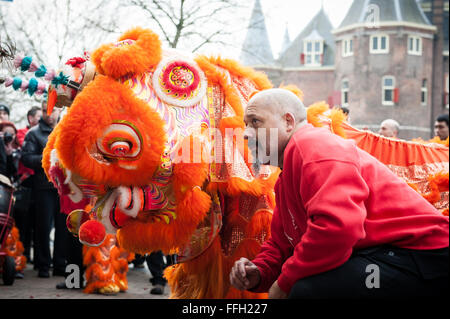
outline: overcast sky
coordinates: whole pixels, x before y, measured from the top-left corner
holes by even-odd
[[[322,4],[322,0],[261,0],[261,4],[266,18],[266,23],[274,56],[277,57],[281,49],[286,26],[287,24],[291,41],[295,38],[319,11]],[[354,0],[323,0],[323,6],[332,24],[336,29],[342,21]],[[249,18],[251,13],[250,11]]]

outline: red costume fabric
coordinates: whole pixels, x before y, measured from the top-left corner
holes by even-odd
[[[275,187],[277,208],[274,213],[272,221],[272,237],[263,246],[260,253],[253,261],[261,272],[261,281],[254,291],[267,291],[277,278],[281,289],[288,293],[299,279],[334,269],[347,261],[354,250],[385,244],[405,248],[422,250],[449,247],[449,220],[407,184],[371,155],[358,148],[353,140],[347,140],[330,133],[327,129],[306,124],[295,133],[285,150],[283,169]]]

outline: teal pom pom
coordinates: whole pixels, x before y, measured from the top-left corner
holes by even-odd
[[[13,81],[12,85],[15,90],[17,90],[21,87],[22,81],[20,78],[15,77],[13,80]]]
[[[66,85],[67,85],[69,77],[70,76],[65,76],[61,71],[60,74],[52,80],[52,84],[54,84],[56,88],[57,88],[59,84]]]
[[[35,73],[35,76],[38,77],[42,77],[46,74],[47,70],[45,66],[43,65],[41,65]]]
[[[24,57],[21,63],[21,71],[27,71],[29,68],[32,62],[32,57],[28,56],[27,56],[25,57]]]
[[[38,82],[37,79],[33,78],[32,77],[29,81],[28,89],[28,93],[31,97],[36,91],[38,86]]]

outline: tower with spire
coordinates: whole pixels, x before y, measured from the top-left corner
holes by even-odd
[[[249,24],[245,40],[243,44],[240,59],[243,64],[249,66],[253,66],[270,65],[274,63],[273,55],[265,22],[265,19],[260,0],[255,0],[255,2]]]

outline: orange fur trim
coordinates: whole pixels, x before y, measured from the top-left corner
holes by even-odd
[[[449,147],[449,138],[448,136],[446,140],[442,140],[438,137],[440,136],[436,136],[432,139],[431,139],[427,142],[425,143],[436,143],[441,144],[447,147]]]
[[[199,56],[195,58],[196,62],[205,74],[209,81],[213,83],[221,86],[224,92],[225,100],[231,107],[235,111],[235,116],[233,120],[227,120],[230,122],[227,124],[235,124],[241,121],[243,126],[243,120],[244,112],[241,101],[238,94],[236,90],[230,82],[225,72],[220,70],[208,60],[208,58],[204,56]],[[219,124],[221,129],[223,129],[227,126]],[[224,117],[221,122],[225,119]]]
[[[136,41],[130,45],[103,45],[92,54],[92,62],[96,65],[97,71],[101,74],[107,75],[115,79],[126,75],[143,74],[151,68],[156,66],[161,60],[162,56],[161,42],[157,34],[150,30],[137,27],[128,31],[122,35],[118,40],[121,41],[128,39]]]
[[[319,116],[329,109],[329,105],[322,101],[313,104],[307,108],[307,121],[311,124],[316,127],[322,127],[323,125],[322,121],[320,120]]]
[[[303,102],[304,94],[302,90],[295,85],[292,84],[286,85],[281,84],[279,87],[279,88],[287,90],[293,93]]]
[[[430,177],[429,181],[431,182],[429,183],[433,182],[437,185],[440,192],[449,191],[449,172],[440,172]]]
[[[214,64],[229,71],[233,75],[250,79],[256,86],[257,90],[264,90],[272,88],[273,86],[265,73],[257,71],[250,67],[246,67],[240,64],[238,61],[234,60],[221,58],[220,55],[216,57],[211,57],[208,59],[210,63]]]
[[[252,217],[246,227],[245,231],[246,237],[251,238],[260,238],[262,235],[266,240],[270,236],[271,232],[272,213],[266,210],[258,210]]]
[[[68,113],[58,125],[60,129],[55,145],[62,164],[73,172],[97,184],[110,186],[129,185],[143,186],[147,185],[159,163],[166,139],[164,123],[158,114],[154,111],[142,100],[136,97],[130,88],[109,78],[99,75],[78,94]],[[141,133],[143,142],[141,146],[142,150],[139,158],[133,161],[118,161],[108,164],[102,164],[90,156],[87,152],[103,134],[103,131],[117,119],[125,120],[132,123]],[[133,165],[136,169],[129,169],[121,168],[120,164]]]
[[[224,268],[224,260],[222,255],[219,237],[216,238],[208,249],[198,257],[190,261],[167,268],[164,272],[165,277],[171,287],[171,294],[170,298],[175,299],[192,299],[221,298],[225,295],[224,286],[228,281],[228,273]]]
[[[333,108],[335,109],[332,109],[330,114],[329,117],[331,120],[331,128],[332,132],[341,137],[346,138],[346,134],[344,129],[341,126],[344,121],[345,123],[346,117],[344,113],[343,113],[341,109]]]
[[[90,57],[90,61],[95,65],[96,71],[97,72],[104,75],[106,74],[102,67],[102,59],[106,52],[108,52],[114,49],[114,45],[110,43],[108,44],[104,44],[100,46],[100,47],[93,51]]]
[[[61,128],[57,125],[50,134],[48,138],[48,140],[46,146],[43,151],[42,162],[42,166],[46,175],[49,181],[50,180],[51,180],[49,175],[48,173],[50,169],[51,161],[51,152],[54,148],[55,142]]]
[[[417,185],[413,183],[408,183],[410,182],[406,183],[411,187],[417,192],[420,193],[420,192]]]
[[[161,250],[165,253],[169,253],[175,249],[188,243],[192,234],[198,225],[205,217],[211,206],[211,199],[209,195],[196,187],[187,191],[182,201],[178,203],[176,210],[176,219],[169,224],[162,222],[151,223],[145,220],[145,214],[139,219],[132,220],[125,226],[118,230],[117,237],[121,247],[129,251],[144,254],[156,250]]]

